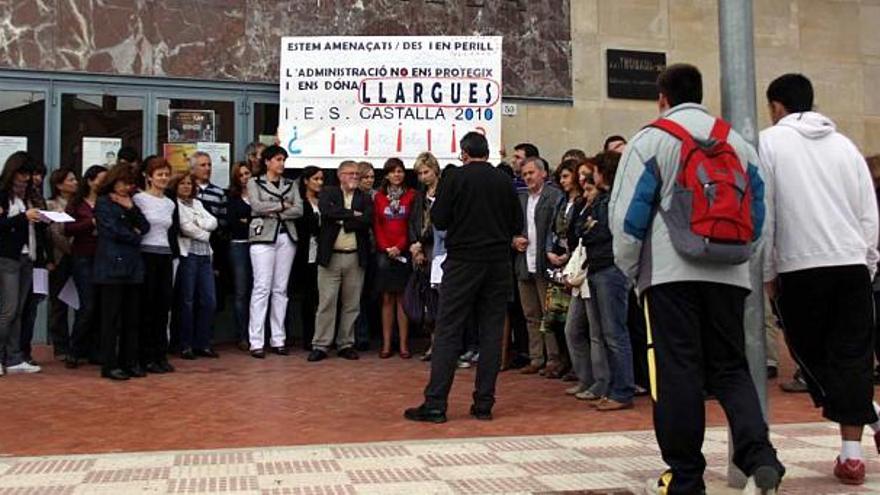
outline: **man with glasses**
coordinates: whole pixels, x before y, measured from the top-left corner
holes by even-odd
[[[326,358],[328,349],[333,342],[336,320],[337,304],[340,308],[340,322],[336,340],[339,357],[353,361],[360,357],[355,349],[354,324],[360,310],[360,300],[364,276],[364,269],[368,263],[370,244],[369,230],[372,223],[372,201],[368,195],[359,189],[360,175],[356,161],[345,161],[340,164],[337,174],[341,186],[325,186],[319,196],[319,209],[321,220],[317,254],[319,303],[316,316],[315,333],[312,344],[313,349],[308,357],[308,361],[317,362]]]

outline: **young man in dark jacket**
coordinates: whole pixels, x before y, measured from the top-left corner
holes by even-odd
[[[487,162],[489,154],[488,143],[482,134],[470,131],[460,142],[463,167],[452,171],[441,180],[431,215],[435,228],[446,231],[447,259],[444,264],[431,364],[431,378],[424,392],[425,401],[421,406],[406,410],[404,415],[409,420],[439,423],[445,422],[448,396],[453,380],[459,351],[468,317],[479,307],[479,362],[471,415],[480,420],[491,420],[496,378],[500,368],[501,344],[506,306],[513,289],[509,251],[513,237],[522,231],[522,213],[510,179]]]

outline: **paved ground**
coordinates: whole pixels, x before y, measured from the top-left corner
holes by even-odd
[[[171,494],[224,493],[277,495],[430,494],[616,494],[643,493],[644,482],[663,469],[651,432],[625,432],[608,434],[510,437],[261,448],[0,459],[0,494]],[[830,476],[830,461],[836,454],[837,437],[835,430],[824,424],[775,426],[772,437],[789,469],[782,493],[811,495],[880,492],[880,467],[875,454],[869,454],[870,483],[856,488],[839,486]],[[704,449],[710,466],[706,477],[712,494],[739,493],[723,487],[726,474],[727,431],[718,427],[708,432]]]
[[[271,356],[262,362],[230,348],[221,348],[221,360],[173,361],[179,372],[121,383],[99,379],[95,366],[70,371],[49,359],[41,375],[0,377],[4,404],[0,409],[0,495],[106,493],[262,493],[266,494],[445,493],[639,493],[645,479],[656,476],[663,468],[651,430],[651,404],[642,397],[634,410],[602,414],[563,394],[568,383],[510,372],[501,375],[495,421],[481,422],[468,418],[473,370],[459,370],[450,405],[450,422],[443,425],[416,424],[401,419],[403,408],[419,404],[429,368],[418,360],[379,360],[374,353],[355,363],[334,358],[318,364],[307,363],[302,350],[289,357]],[[781,394],[775,381],[770,383],[771,418],[775,442],[790,473],[783,493],[880,493],[880,474],[862,488],[844,490],[829,477],[838,442],[835,431],[823,423],[805,395]],[[728,493],[723,484],[726,467],[726,430],[717,428],[708,435],[706,447],[712,493]],[[717,403],[707,403],[708,424],[721,427],[726,423]],[[875,456],[870,453],[869,472],[880,472]],[[781,376],[790,376],[790,363],[785,363]]]
[[[374,352],[356,363],[333,358],[320,363],[307,363],[303,350],[287,357],[271,356],[261,362],[231,348],[221,348],[220,360],[173,361],[179,372],[120,383],[98,378],[98,368],[91,366],[72,371],[50,361],[41,375],[0,377],[3,404],[0,411],[0,455],[33,455],[205,449],[520,435],[570,434],[648,430],[652,428],[650,400],[640,397],[634,410],[602,414],[563,394],[569,383],[510,372],[501,373],[494,422],[475,422],[468,417],[474,370],[459,370],[451,398],[449,423],[435,428],[403,420],[403,409],[419,404],[428,373],[428,365],[416,360],[378,359]],[[821,419],[805,395],[781,394],[774,380],[770,385],[771,423],[812,423]],[[719,426],[726,424],[719,406],[711,401],[707,406],[709,424]]]

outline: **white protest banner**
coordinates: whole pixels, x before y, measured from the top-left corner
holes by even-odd
[[[290,155],[286,166],[297,167],[312,165],[335,167],[342,160],[370,160],[379,166],[388,157],[400,157],[410,168],[416,156],[423,151],[431,151],[443,165],[459,158],[458,142],[468,131],[482,132],[488,139],[491,157],[497,159],[501,147],[502,37],[438,36],[414,37],[379,36],[373,37],[283,37],[281,49],[279,139]]]
[[[28,141],[27,137],[9,136],[0,136],[0,164],[4,164],[8,157],[18,151],[27,151],[27,147]]]

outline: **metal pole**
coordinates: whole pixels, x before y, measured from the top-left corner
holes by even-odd
[[[757,146],[756,90],[753,27],[753,0],[718,0],[719,18],[722,112],[724,118],[753,146]],[[750,371],[758,393],[765,419],[767,415],[766,359],[763,298],[762,261],[758,255],[750,264],[752,291],[746,300],[744,322],[746,353]],[[745,486],[746,476],[729,461],[728,470],[728,485],[740,488]],[[729,452],[732,459],[732,441],[729,441]]]

